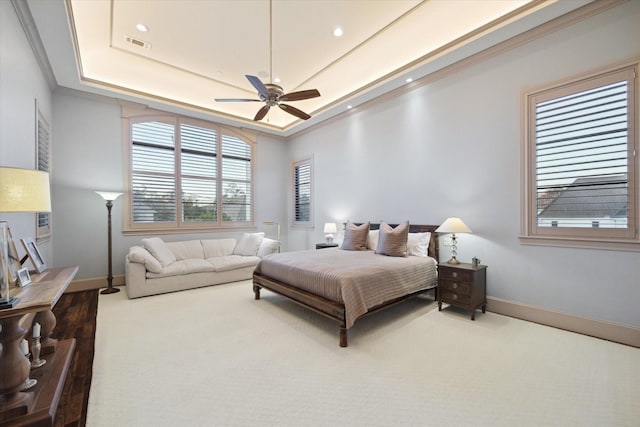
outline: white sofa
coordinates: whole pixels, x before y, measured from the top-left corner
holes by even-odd
[[[218,284],[250,279],[261,257],[278,251],[279,242],[264,237],[264,233],[246,233],[238,241],[234,238],[228,238],[184,241],[180,242],[165,242],[159,238],[142,239],[142,244],[130,248],[125,260],[126,290],[129,298],[134,298]]]

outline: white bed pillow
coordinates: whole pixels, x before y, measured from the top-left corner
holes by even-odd
[[[426,232],[422,233],[409,233],[408,236],[407,247],[408,245],[408,254],[411,256],[429,257],[428,256],[429,243],[431,238],[431,232]]]
[[[256,256],[259,248],[264,238],[265,232],[258,232],[256,233],[244,233],[243,235],[236,245],[233,254],[237,255],[250,256]]]
[[[367,249],[372,250],[376,250],[377,248],[379,236],[379,230],[370,230],[368,236],[367,245]]]
[[[159,261],[162,267],[166,267],[176,261],[176,258],[174,254],[162,239],[155,237],[154,238],[142,239],[143,246]]]

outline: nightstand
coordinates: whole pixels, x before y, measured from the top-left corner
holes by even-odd
[[[322,249],[329,248],[338,247],[338,244],[336,243],[317,243],[315,247],[317,249]]]
[[[487,266],[483,265],[473,266],[467,263],[453,264],[444,264],[438,264],[438,308],[441,312],[443,302],[471,310],[471,320],[475,320],[475,310],[481,306],[483,314],[486,310],[486,272]]]

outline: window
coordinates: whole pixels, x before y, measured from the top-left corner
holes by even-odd
[[[313,227],[313,206],[312,202],[313,198],[312,173],[312,158],[308,158],[293,163],[292,168],[292,184],[293,193],[292,197],[293,203],[293,226]]]
[[[130,155],[129,201],[130,213],[128,231],[175,230],[181,231],[254,226],[253,179],[254,142],[247,136],[235,130],[204,121],[163,114],[155,116],[131,117],[127,119],[129,132],[128,144]]]
[[[41,171],[50,172],[50,127],[40,110],[36,102],[36,135],[37,141],[36,164],[36,169]],[[36,241],[48,238],[51,234],[51,228],[50,226],[51,214],[47,212],[36,213]]]
[[[638,176],[636,156],[637,146],[635,99],[638,89],[636,85],[636,65],[612,71],[526,95],[526,126],[523,152],[525,171],[523,182],[523,243],[640,250],[638,235]]]

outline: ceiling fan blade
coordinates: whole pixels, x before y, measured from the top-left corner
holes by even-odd
[[[286,104],[278,104],[281,109],[287,112],[304,120],[308,120],[311,116],[304,112],[296,108]]]
[[[218,102],[262,102],[261,100],[257,99],[236,98],[235,98],[216,98],[215,101]]]
[[[280,101],[295,101],[313,98],[321,96],[317,89],[313,89],[311,90],[306,90],[288,93],[281,96],[279,98]]]
[[[269,91],[266,87],[258,77],[249,75],[245,75],[245,76],[263,98],[268,99],[270,95]]]
[[[253,120],[255,121],[259,121],[263,119],[266,115],[270,108],[270,106],[269,105],[265,105],[259,110]]]

